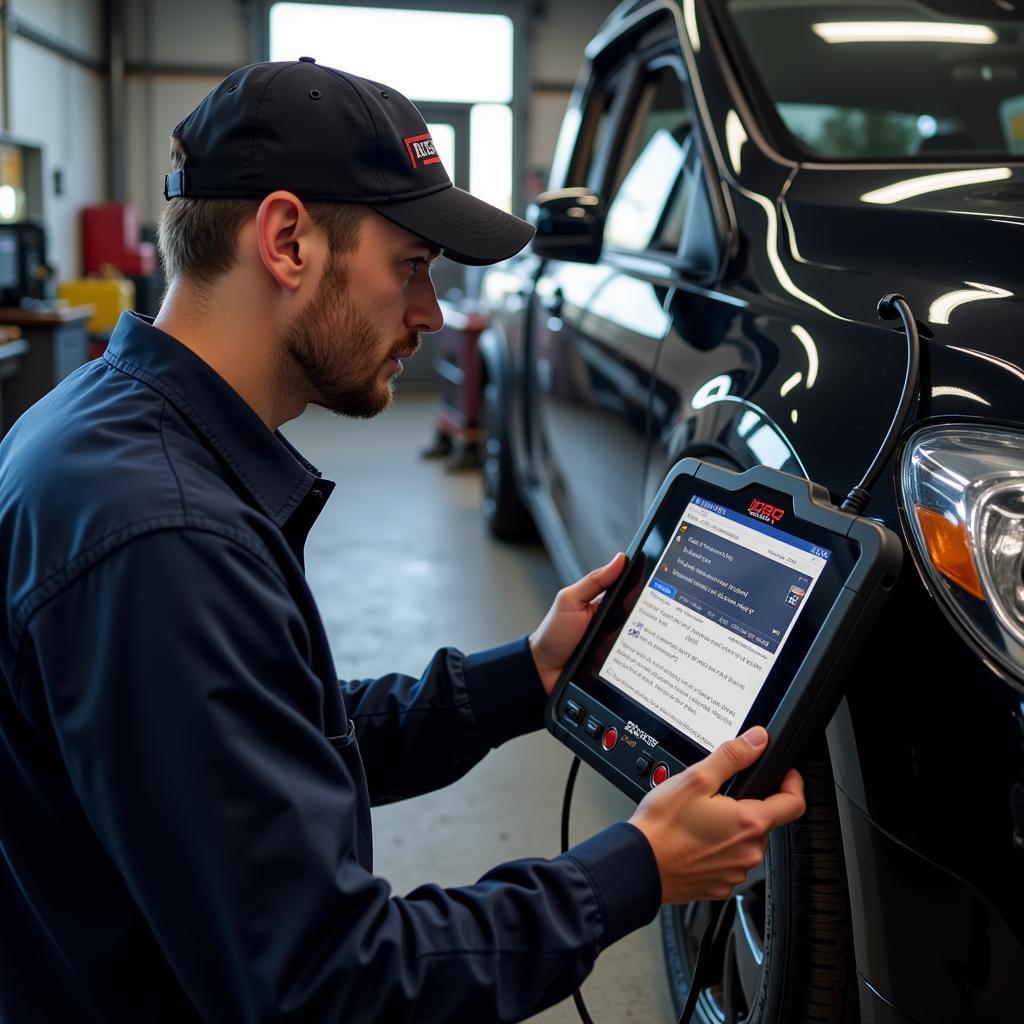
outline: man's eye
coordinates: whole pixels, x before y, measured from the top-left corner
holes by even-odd
[[[413,257],[406,261],[411,267],[413,273],[416,273],[421,265],[425,263],[425,259],[422,257]]]

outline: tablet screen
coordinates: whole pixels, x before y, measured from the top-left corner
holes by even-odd
[[[755,500],[744,515],[701,496],[693,495],[599,671],[599,677],[708,750],[736,735],[767,679],[815,585],[832,556],[832,551],[786,532],[773,525],[783,519],[783,510]]]

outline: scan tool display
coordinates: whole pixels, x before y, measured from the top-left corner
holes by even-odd
[[[599,673],[602,677],[708,750],[737,734],[832,551],[770,526],[774,506],[762,522],[695,495],[688,505]]]

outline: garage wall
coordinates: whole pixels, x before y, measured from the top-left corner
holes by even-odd
[[[163,175],[168,171],[168,139],[171,131],[231,69],[249,62],[248,29],[245,10],[240,0],[130,0],[125,11],[126,49],[126,198],[135,204],[143,224],[155,224],[164,201],[162,197]],[[144,66],[154,67],[156,71],[143,71]]]
[[[610,12],[617,4],[608,0],[549,0],[535,8],[531,21],[531,76],[532,86],[527,139],[527,170],[547,171],[553,154],[561,121],[583,57],[583,50]]]
[[[249,5],[240,0],[125,0],[126,114],[124,129],[125,198],[137,206],[143,224],[155,224],[162,205],[162,180],[167,167],[167,138],[172,128],[230,69],[251,60]],[[10,135],[44,147],[43,206],[52,259],[60,280],[80,274],[80,207],[107,198],[105,82],[103,74],[14,33],[9,40]],[[530,6],[531,104],[528,115],[526,165],[542,174],[546,171],[584,46],[614,4],[605,0],[549,0]],[[104,60],[103,0],[9,0],[9,9],[15,20],[97,62]]]
[[[80,210],[83,205],[104,199],[106,183],[106,129],[104,107],[104,75],[67,58],[56,54],[14,32],[9,39],[9,133],[18,140],[43,146],[43,210],[48,236],[50,262],[57,267],[58,280],[80,274]],[[18,22],[99,62],[106,44],[102,36],[102,0],[10,0],[8,8]],[[62,179],[62,188],[55,184],[55,171]]]
[[[167,137],[175,125],[221,80],[225,71],[250,61],[249,22],[246,7],[240,0],[176,0],[172,4],[151,0],[133,0],[126,11],[127,83],[127,198],[138,206],[143,223],[154,224],[163,202],[160,192],[167,165]],[[531,52],[530,80],[533,84],[527,134],[526,166],[545,172],[552,156],[559,126],[585,46],[614,5],[613,0],[549,0],[529,5]],[[157,66],[157,72],[146,74],[131,68],[145,64]],[[210,70],[210,74],[185,74],[187,68]]]

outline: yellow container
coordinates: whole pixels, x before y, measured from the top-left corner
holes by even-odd
[[[90,334],[108,334],[114,327],[121,313],[134,307],[135,301],[135,284],[130,280],[120,277],[89,276],[84,278],[68,280],[58,285],[58,297],[73,305],[90,304],[96,311],[86,326]]]

